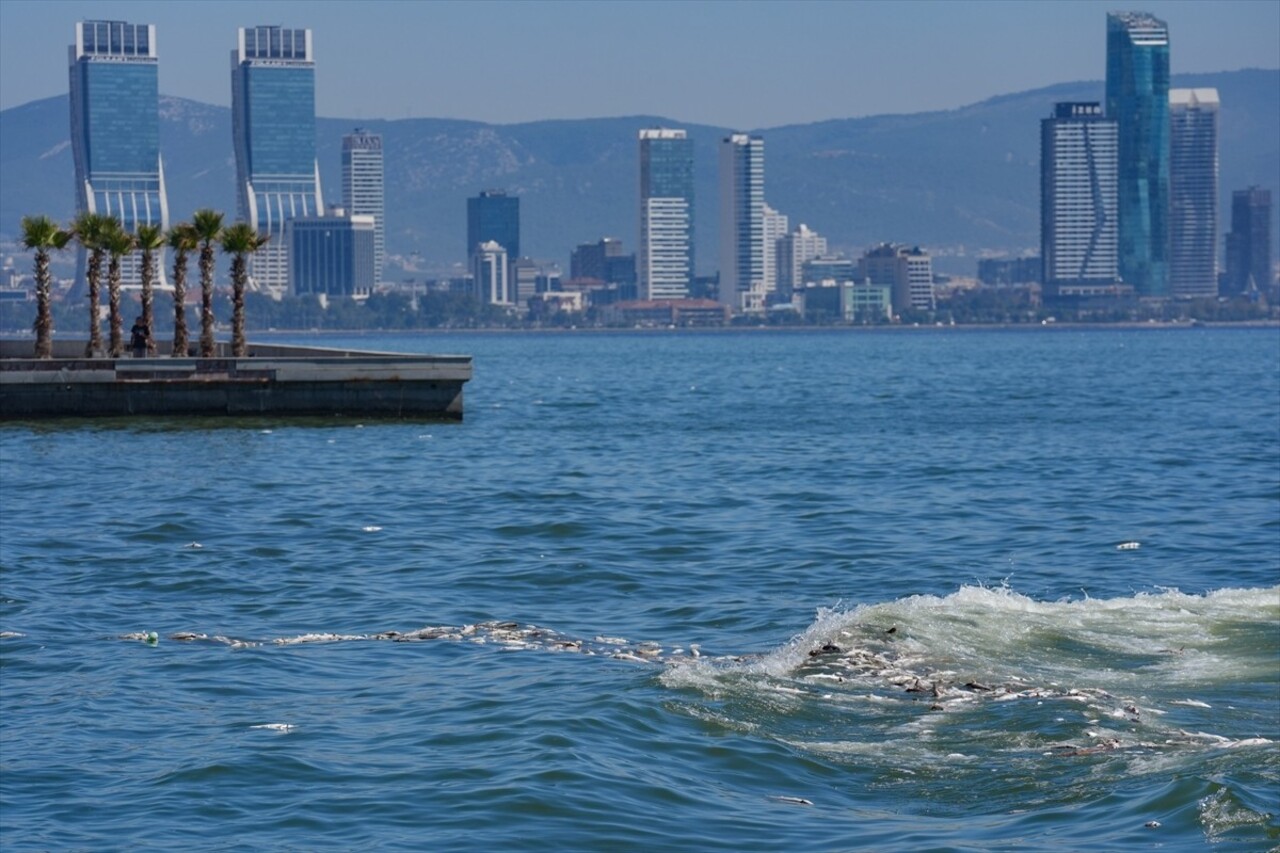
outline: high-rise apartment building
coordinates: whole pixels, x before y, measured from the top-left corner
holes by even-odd
[[[467,252],[470,257],[481,243],[496,242],[503,248],[510,259],[520,259],[520,225],[519,198],[500,190],[486,190],[467,200]]]
[[[1107,23],[1106,116],[1118,124],[1118,265],[1121,278],[1142,296],[1169,296],[1169,182],[1170,178],[1169,69],[1169,35],[1166,23],[1146,13],[1108,13]]]
[[[374,273],[375,285],[382,281],[386,259],[385,238],[384,165],[382,136],[357,128],[354,132],[343,137],[342,160],[343,206],[349,214],[359,216],[372,216],[375,224],[374,237]]]
[[[683,299],[688,296],[694,276],[694,195],[692,142],[683,129],[656,128],[639,130],[640,208],[640,228],[638,266],[640,297],[647,300]]]
[[[75,171],[77,211],[115,216],[130,233],[145,223],[168,229],[169,219],[163,167],[159,147],[158,68],[155,26],[114,21],[85,21],[75,24],[75,43],[69,46],[70,129]],[[132,257],[122,266],[122,280],[127,284],[138,283],[141,265]],[[78,252],[77,287],[84,281],[85,253],[82,246]],[[165,263],[162,258],[157,264],[157,281],[163,281]]]
[[[1231,230],[1226,236],[1226,273],[1223,283],[1223,295],[1233,296],[1257,290],[1265,293],[1274,281],[1271,240],[1271,191],[1254,186],[1247,189],[1233,192]]]
[[[779,274],[778,251],[778,241],[786,236],[789,228],[789,217],[770,207],[766,202],[763,212],[763,234],[765,263],[764,268],[764,286],[766,294],[774,294],[778,289]]]
[[[801,222],[796,230],[778,240],[778,291],[782,297],[788,298],[792,290],[801,286],[804,282],[802,271],[804,263],[827,253],[827,243],[826,238],[811,230]]]
[[[316,156],[315,79],[311,30],[270,26],[239,28],[237,48],[231,52],[233,140],[236,160],[238,216],[270,241],[250,259],[250,274],[255,287],[281,294],[288,289],[289,248],[285,222],[290,218],[321,216],[325,211]]]
[[[1219,97],[1216,88],[1170,89],[1170,291],[1173,296],[1185,298],[1212,298],[1217,296],[1218,194],[1218,127]]]
[[[510,306],[514,304],[513,295],[510,285],[510,266],[508,262],[509,255],[501,244],[494,240],[478,243],[471,253],[471,268],[477,295],[482,302],[495,305]]]
[[[721,140],[719,160],[720,210],[720,302],[737,311],[762,309],[765,284],[764,167],[764,143],[762,137],[745,134],[733,134]]]
[[[1102,288],[1111,288],[1118,282],[1117,167],[1117,122],[1104,116],[1097,102],[1056,103],[1053,116],[1041,121],[1041,252],[1044,280],[1050,296],[1083,296]]]

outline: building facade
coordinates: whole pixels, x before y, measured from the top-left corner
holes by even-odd
[[[467,200],[467,253],[469,258],[481,244],[496,242],[505,250],[509,259],[520,258],[520,221],[519,198],[500,190],[486,190]]]
[[[311,31],[272,25],[238,29],[238,45],[232,52],[232,106],[233,138],[236,161],[238,216],[270,241],[250,259],[250,276],[255,287],[277,294],[288,291],[289,246],[285,222],[294,217],[321,217],[325,211],[316,156],[315,79]]]
[[[1255,186],[1233,192],[1231,230],[1226,236],[1226,266],[1221,295],[1232,296],[1258,291],[1267,292],[1274,282],[1273,259],[1271,240],[1271,218],[1272,200],[1270,191]]]
[[[688,296],[694,276],[694,166],[692,142],[684,129],[656,128],[639,130],[640,228],[638,258],[639,295],[645,300],[682,299]]]
[[[341,208],[332,208],[328,215],[293,217],[285,222],[286,241],[289,247],[289,278],[293,295],[315,295],[327,297],[367,298],[375,287],[376,223],[372,215],[353,215]]]
[[[1110,287],[1118,283],[1118,247],[1117,122],[1104,117],[1101,106],[1094,101],[1056,104],[1053,116],[1041,121],[1041,253],[1044,281],[1051,295],[1085,295],[1088,291]]]
[[[1170,206],[1169,37],[1166,23],[1146,13],[1108,13],[1107,21],[1106,116],[1118,124],[1118,267],[1121,278],[1142,296],[1164,297],[1170,295],[1168,214]]]
[[[805,262],[826,254],[827,250],[826,238],[811,230],[802,222],[795,230],[778,240],[777,245],[777,259],[778,274],[777,283],[779,295],[784,299],[789,299],[792,290],[803,284],[802,271]]]
[[[496,241],[491,240],[477,245],[471,255],[472,273],[478,299],[488,304],[507,306],[514,305],[512,290],[510,286],[510,266],[508,262],[508,255],[503,246]]]
[[[354,132],[343,137],[342,160],[343,206],[349,214],[373,216],[375,224],[374,274],[376,286],[382,282],[386,260],[383,141],[381,135],[357,128]]]
[[[75,24],[75,43],[69,46],[70,129],[75,171],[77,212],[115,216],[130,233],[145,224],[170,227],[163,166],[159,148],[158,67],[155,26],[114,21],[85,21]],[[122,266],[122,281],[129,286],[140,282],[140,263],[130,256]],[[85,249],[78,247],[76,289],[84,283]],[[165,281],[163,255],[157,262],[157,281]]]
[[[745,134],[733,134],[721,140],[719,152],[720,222],[719,238],[720,252],[720,301],[735,311],[758,310],[765,286],[766,254],[765,250],[764,143],[762,137]]]
[[[764,271],[764,287],[766,294],[776,294],[779,286],[779,241],[787,235],[789,228],[789,217],[766,204],[763,211]]]
[[[933,283],[931,256],[919,247],[910,248],[889,243],[883,243],[867,251],[860,260],[858,266],[858,282],[890,288],[893,311],[900,313],[905,310],[932,311],[937,307]]]
[[[1219,176],[1218,143],[1219,96],[1216,88],[1170,89],[1170,291],[1173,296],[1183,298],[1212,298],[1217,296],[1218,194]]]

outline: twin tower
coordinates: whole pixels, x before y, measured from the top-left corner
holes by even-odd
[[[325,209],[316,154],[315,75],[311,30],[269,26],[239,28],[236,48],[232,52],[232,107],[238,217],[271,239],[253,259],[251,274],[257,288],[279,294],[289,290],[290,245],[286,222],[323,216]],[[70,108],[78,211],[116,216],[130,233],[143,223],[168,229],[171,225],[159,140],[158,61],[155,26],[114,21],[87,21],[76,23],[74,44],[70,46]],[[385,256],[381,137],[359,131],[343,139],[344,205],[347,213],[374,217],[374,278],[380,278]],[[83,279],[83,251],[77,279]]]

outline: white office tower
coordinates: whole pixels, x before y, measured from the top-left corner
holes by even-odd
[[[638,263],[641,298],[651,300],[680,299],[687,297],[694,276],[693,161],[692,143],[683,129],[656,128],[639,130],[640,198],[640,229]]]
[[[773,209],[766,202],[763,212],[765,266],[764,271],[764,289],[767,294],[774,294],[778,289],[779,272],[778,259],[778,250],[779,242],[787,233],[789,226],[789,217]]]
[[[386,259],[385,238],[384,173],[383,144],[381,135],[357,128],[353,133],[343,137],[342,160],[342,174],[344,207],[349,214],[372,216],[374,221],[374,285],[381,284]]]
[[[1172,296],[1186,298],[1214,298],[1218,294],[1216,254],[1218,219],[1218,129],[1219,95],[1215,88],[1173,89],[1169,90],[1170,126],[1170,279]]]
[[[1104,116],[1097,102],[1065,102],[1056,104],[1053,116],[1041,121],[1041,242],[1044,282],[1047,296],[1082,297],[1112,292],[1119,279],[1118,240],[1118,123]]]
[[[719,160],[720,204],[720,301],[736,311],[762,311],[765,282],[764,171],[763,138],[744,134],[733,134],[721,140]]]
[[[791,291],[803,284],[802,271],[805,262],[827,254],[827,239],[812,230],[802,223],[795,230],[779,239],[777,245],[777,281],[778,289],[782,296],[788,298]]]
[[[507,251],[495,241],[489,241],[478,245],[472,255],[472,271],[476,292],[481,300],[488,304],[508,306],[514,305],[510,284]]]

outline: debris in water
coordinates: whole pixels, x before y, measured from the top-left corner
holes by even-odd
[[[780,796],[771,796],[767,799],[782,803],[797,805],[804,805],[806,806],[813,805],[812,801],[800,797],[786,796],[778,795]]]
[[[1141,547],[1141,543],[1137,541],[1126,541],[1116,545],[1116,550],[1136,550]]]

